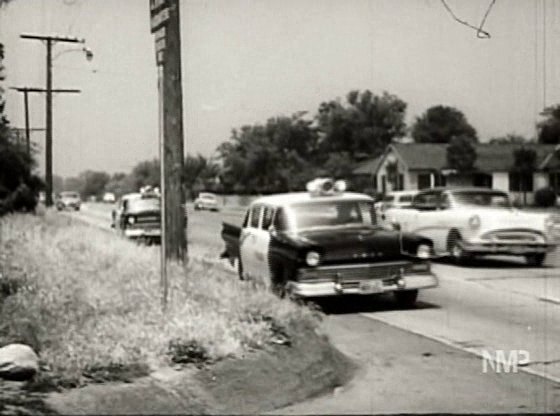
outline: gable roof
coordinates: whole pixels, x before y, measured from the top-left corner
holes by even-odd
[[[353,170],[353,174],[358,175],[370,175],[377,171],[383,159],[384,155],[382,155],[375,158],[361,163]]]
[[[441,170],[447,167],[447,155],[446,146],[442,144],[426,143],[392,143],[385,154],[382,159],[389,153],[391,148],[399,154],[404,162],[410,170]],[[475,145],[477,157],[474,168],[484,172],[510,171],[514,166],[514,158],[513,151],[523,146],[519,144],[496,144],[480,143]],[[556,145],[546,145],[540,144],[528,143],[523,145],[525,148],[534,149],[537,155],[536,164],[538,169],[550,168],[556,158],[550,156],[554,151]],[[370,166],[368,173],[375,173],[380,167],[382,160],[376,158],[359,166],[354,172],[355,173],[359,168],[361,172]]]

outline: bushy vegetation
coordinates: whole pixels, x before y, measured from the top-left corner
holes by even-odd
[[[7,282],[0,295],[0,322],[10,324],[0,326],[0,346],[21,336],[35,343],[46,371],[42,375],[56,385],[77,386],[88,380],[98,381],[114,378],[116,374],[138,375],[163,365],[174,363],[204,363],[242,354],[252,349],[263,347],[277,335],[280,327],[289,334],[294,324],[313,327],[318,323],[316,314],[289,301],[276,298],[263,287],[238,281],[233,274],[224,272],[223,265],[191,249],[191,260],[186,268],[176,265],[169,269],[170,298],[166,312],[162,311],[160,294],[159,251],[152,248],[140,246],[102,231],[47,212],[44,216],[9,215],[0,220],[0,280]]]
[[[535,191],[534,198],[534,202],[537,207],[543,207],[545,208],[554,206],[556,202],[556,194],[553,189],[549,188],[541,188]]]

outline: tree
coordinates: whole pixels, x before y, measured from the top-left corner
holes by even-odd
[[[476,131],[474,127],[470,125],[465,116],[460,110],[448,106],[438,105],[429,108],[422,116],[416,118],[415,122],[412,127],[411,134],[415,142],[420,143],[449,143],[453,137],[460,136],[468,137],[472,141],[477,142],[478,140]]]
[[[467,173],[472,171],[477,158],[476,150],[473,144],[471,136],[461,135],[463,136],[457,136],[452,138],[446,149],[447,163],[449,168],[456,170],[458,174]]]
[[[32,174],[32,170],[35,162],[32,156],[28,154],[23,143],[19,141],[16,132],[11,128],[7,119],[4,113],[5,104],[4,97],[4,91],[0,88],[0,215],[14,211],[33,211],[38,201],[38,192],[42,189],[43,183],[36,175]],[[4,53],[3,45],[0,42],[0,81],[4,80],[4,69],[3,65]],[[0,2],[0,7],[7,2]]]
[[[83,198],[88,198],[92,196],[99,198],[102,197],[105,191],[105,187],[110,180],[110,176],[107,172],[93,171],[89,170],[81,173],[78,177],[81,179],[82,185],[80,192]]]
[[[538,142],[544,144],[560,144],[560,103],[546,108],[539,114],[545,119],[539,122],[537,126],[538,128]]]
[[[229,141],[221,144],[218,149],[223,165],[221,177],[221,182],[228,191],[256,193],[270,193],[302,189],[304,183],[311,178],[311,167],[315,166],[318,136],[315,130],[311,126],[311,121],[304,119],[302,112],[289,117],[282,116],[271,118],[264,124],[247,125],[233,131]]]
[[[394,138],[403,137],[406,132],[405,116],[407,104],[397,96],[384,91],[382,95],[376,95],[368,90],[361,92],[357,90],[348,92],[345,105],[337,99],[322,103],[319,108],[317,118],[319,129],[324,136],[320,144],[320,150],[326,159],[331,152],[348,152],[351,158],[355,161],[363,157],[374,157],[380,155]]]
[[[530,149],[523,146],[513,150],[514,161],[514,166],[513,171],[518,177],[521,192],[523,193],[524,206],[527,204],[526,194],[530,187],[530,183],[532,183],[532,176],[535,170],[537,157],[535,149]]]
[[[159,187],[160,181],[160,165],[159,160],[155,159],[149,161],[144,161],[137,164],[133,169],[131,174],[132,178],[132,182],[134,186],[134,190],[137,191],[142,187],[147,185],[155,187]]]

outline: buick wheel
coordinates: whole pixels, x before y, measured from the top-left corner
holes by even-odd
[[[535,267],[541,267],[543,264],[546,258],[546,254],[544,253],[533,253],[535,254],[531,254],[525,255],[525,258],[528,265]]]
[[[396,300],[399,306],[406,308],[411,308],[415,306],[418,296],[419,292],[416,288],[416,290],[409,290],[395,291],[394,294]]]
[[[464,244],[461,235],[457,232],[453,232],[448,236],[447,246],[447,250],[450,256],[454,263],[459,264],[464,264],[469,257],[469,254],[464,250],[463,245]]]

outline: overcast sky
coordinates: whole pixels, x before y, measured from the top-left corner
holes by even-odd
[[[556,0],[497,0],[484,26],[492,38],[478,40],[476,32],[454,21],[439,0],[181,0],[185,142],[188,153],[210,156],[221,142],[228,139],[232,128],[304,110],[314,113],[322,101],[343,97],[352,89],[392,92],[408,103],[407,118],[409,125],[430,106],[440,104],[455,106],[463,111],[482,139],[514,132],[531,138],[542,106],[560,102],[560,75],[558,64],[560,45],[560,2]],[[54,88],[81,88],[81,95],[56,95],[54,103],[54,174],[69,176],[84,170],[128,171],[136,162],[157,157],[157,73],[154,56],[154,41],[149,29],[149,0],[15,0],[0,12],[0,39],[6,44],[6,86],[45,86],[45,47],[41,42],[19,39],[20,33],[52,34],[84,38],[95,59],[88,63],[82,53],[76,51],[59,54],[75,45],[59,43],[54,47]],[[456,16],[477,25],[492,0],[446,0]],[[13,126],[24,126],[22,95],[9,90],[7,112]],[[36,94],[31,99],[31,126],[44,127],[44,96]],[[42,148],[45,133],[34,132],[32,137]]]

